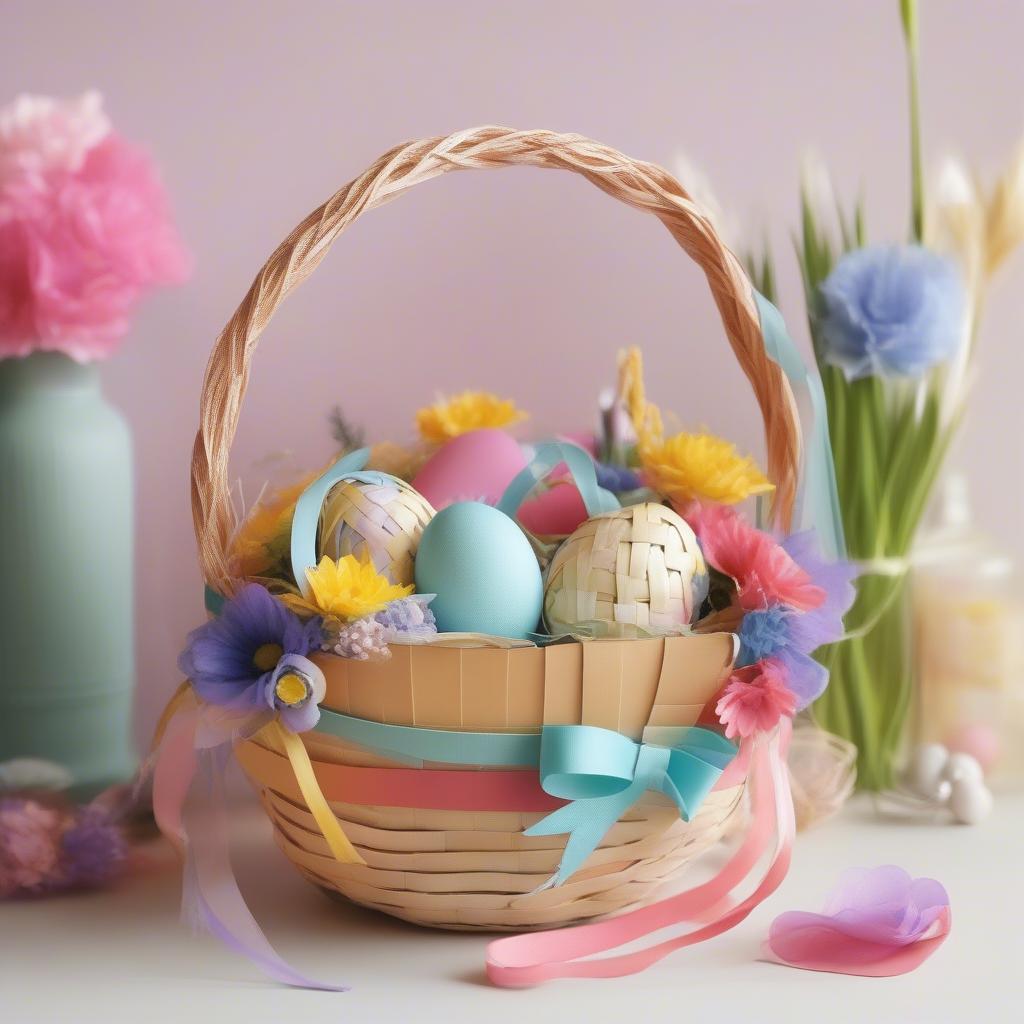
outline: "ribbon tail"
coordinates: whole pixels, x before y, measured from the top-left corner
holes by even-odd
[[[559,866],[554,876],[537,891],[564,884],[583,864],[623,813],[638,799],[645,787],[642,783],[635,783],[621,793],[598,799],[579,800],[558,809],[524,831],[526,836],[545,836],[567,833],[568,837]]]
[[[845,557],[846,550],[835,469],[829,435],[827,405],[820,375],[806,364],[788,333],[783,318],[775,306],[755,290],[753,294],[759,313],[766,352],[783,371],[796,395],[806,394],[812,420],[807,435],[803,469],[795,519],[801,528],[815,526],[826,558],[836,560]]]
[[[315,980],[295,970],[274,950],[246,904],[231,868],[223,792],[223,773],[216,768],[214,755],[210,751],[202,759],[200,785],[195,788],[204,798],[186,803],[184,821],[187,835],[183,915],[191,923],[208,931],[230,948],[245,955],[269,977],[290,986],[328,991],[347,991],[347,986]]]
[[[298,736],[286,729],[276,720],[267,725],[267,729],[281,745],[290,763],[302,796],[335,858],[342,863],[366,864],[364,860],[352,845],[323,795],[304,744]]]
[[[153,788],[154,815],[162,832],[184,857],[182,919],[194,927],[208,931],[230,948],[247,956],[274,980],[293,986],[330,991],[344,991],[346,987],[314,980],[294,970],[275,952],[246,905],[230,865],[221,773],[214,771],[214,751],[205,751],[201,761],[195,745],[200,712],[193,708],[168,716],[156,755]],[[227,749],[221,754],[226,761]]]
[[[637,973],[657,962],[675,950],[713,937],[739,924],[780,885],[788,870],[795,826],[784,756],[789,736],[789,723],[785,721],[767,744],[762,738],[752,743],[750,777],[752,792],[753,822],[744,843],[713,879],[692,889],[612,919],[558,931],[537,932],[497,940],[488,945],[486,967],[489,980],[501,987],[527,987],[558,977],[615,977]],[[661,930],[686,923],[701,925],[696,929],[633,952],[602,956]],[[769,848],[774,848],[767,866],[751,894],[734,903],[731,892],[748,879]]]

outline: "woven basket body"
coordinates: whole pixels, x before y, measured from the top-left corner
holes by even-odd
[[[311,882],[355,901],[420,924],[455,929],[516,930],[558,926],[629,908],[643,901],[693,857],[719,839],[739,798],[739,787],[711,794],[691,823],[681,821],[677,808],[661,795],[648,795],[615,825],[580,871],[561,887],[535,892],[557,870],[565,837],[527,837],[521,834],[544,813],[477,812],[357,805],[332,800],[331,807],[367,865],[341,864],[333,858],[306,808],[282,753],[266,741],[251,741],[238,748],[238,759],[261,792],[280,848]],[[730,634],[665,639],[598,641],[540,649],[397,647],[389,662],[349,662],[333,656],[317,656],[329,683],[324,707],[375,721],[456,730],[538,732],[544,724],[587,724],[611,728],[640,740],[647,724],[693,725],[706,701],[716,692],[732,665],[733,642]],[[328,736],[313,734],[306,743],[325,792],[331,796],[331,765],[405,767]]]
[[[712,793],[690,824],[665,799],[649,794],[614,826],[585,865],[562,886],[535,891],[550,878],[561,858],[564,836],[528,838],[521,833],[543,813],[437,810],[426,798],[422,807],[367,806],[346,802],[336,766],[396,766],[355,747],[314,731],[303,736],[322,789],[366,865],[340,864],[330,856],[279,750],[260,738],[239,745],[238,758],[261,792],[281,848],[302,873],[317,885],[402,918],[441,928],[526,929],[562,925],[634,907],[720,837],[739,801],[739,789]],[[781,369],[766,355],[754,294],[740,264],[681,185],[666,171],[579,136],[486,127],[397,146],[304,219],[272,254],[216,342],[205,379],[192,465],[192,509],[203,576],[210,589],[231,596],[243,582],[232,576],[227,549],[236,526],[230,493],[229,457],[256,345],[278,306],[317,267],[335,240],[357,217],[420,183],[455,170],[521,165],[574,172],[612,197],[658,219],[705,274],[729,344],[752,387],[764,420],[768,474],[776,485],[772,508],[776,525],[788,528],[801,457],[794,399]],[[326,708],[379,722],[452,730],[538,732],[549,724],[592,724],[641,740],[647,727],[692,725],[731,668],[735,648],[731,633],[689,637],[601,640],[525,649],[394,646],[390,662],[353,663],[326,654],[319,659],[328,682]],[[682,573],[666,565],[668,614],[686,613]],[[649,589],[633,596],[644,606],[657,604]]]

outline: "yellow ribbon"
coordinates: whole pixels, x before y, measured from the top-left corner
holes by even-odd
[[[321,791],[305,746],[299,736],[282,727],[275,719],[265,728],[280,744],[288,758],[297,783],[306,805],[313,816],[333,855],[341,863],[365,864],[364,860],[351,844]]]
[[[275,740],[287,757],[303,798],[335,858],[342,863],[366,864],[364,860],[351,844],[321,791],[305,746],[297,735],[282,727],[275,719],[263,729],[271,740]],[[159,747],[168,725],[177,713],[197,701],[190,682],[186,680],[178,688],[164,709],[157,723],[150,749],[152,758]]]

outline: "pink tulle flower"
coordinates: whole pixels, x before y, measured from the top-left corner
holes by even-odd
[[[81,362],[108,356],[127,331],[130,316],[143,293],[156,286],[178,283],[187,275],[189,260],[170,216],[166,195],[151,159],[110,130],[96,99],[87,97],[75,104],[61,105],[49,100],[21,98],[0,115],[0,357],[24,356],[38,349],[60,351]]]
[[[687,510],[687,517],[698,535],[705,557],[713,567],[736,581],[738,602],[745,611],[759,610],[778,604],[785,604],[803,612],[818,607],[825,601],[826,594],[774,538],[746,523],[733,508],[719,505],[693,506]]]
[[[899,866],[886,865],[870,869],[856,868],[845,871],[820,914],[798,911],[784,912],[772,922],[765,952],[770,960],[807,970],[873,977],[888,977],[906,973],[916,968],[942,945],[951,927],[950,900],[942,884],[931,878],[913,878]]]
[[[752,665],[734,670],[715,708],[720,721],[726,728],[726,738],[746,737],[760,731],[768,731],[774,728],[783,716],[792,717],[796,710],[796,697],[787,685],[786,667],[775,659],[766,659]]]
[[[52,884],[60,876],[60,850],[62,818],[58,811],[30,800],[0,799],[0,898],[20,892],[40,891]]]

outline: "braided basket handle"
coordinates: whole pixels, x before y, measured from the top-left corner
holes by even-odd
[[[206,371],[191,469],[193,517],[203,578],[215,590],[229,595],[236,588],[228,568],[227,549],[235,524],[229,492],[228,459],[248,381],[250,363],[256,344],[279,304],[315,270],[338,235],[363,213],[393,199],[415,185],[454,170],[521,165],[573,171],[624,204],[655,215],[704,272],[735,356],[752,386],[762,413],[766,437],[768,474],[776,486],[772,507],[775,522],[787,529],[793,512],[800,458],[800,429],[794,400],[787,378],[765,351],[752,287],[737,259],[720,240],[713,226],[671,174],[656,165],[640,162],[581,136],[489,126],[397,146],[379,158],[371,167],[304,219],[271,255],[216,342]]]

